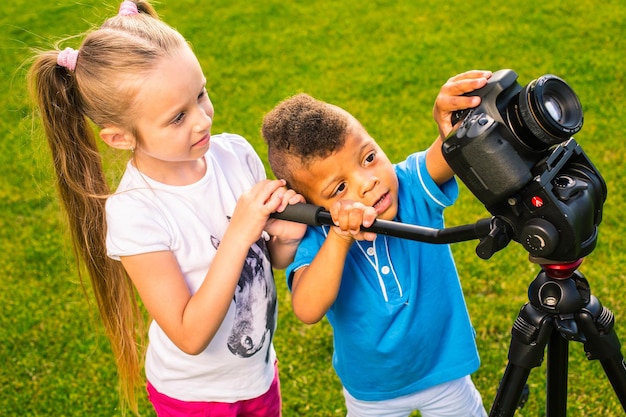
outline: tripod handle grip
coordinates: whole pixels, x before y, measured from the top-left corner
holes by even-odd
[[[491,229],[492,219],[483,219],[474,224],[458,226],[451,228],[438,229],[386,220],[378,219],[369,227],[360,227],[363,231],[429,243],[444,244],[459,242],[484,237]],[[322,207],[304,203],[289,205],[280,213],[276,212],[271,214],[271,218],[301,223],[314,226],[334,225],[331,214]]]

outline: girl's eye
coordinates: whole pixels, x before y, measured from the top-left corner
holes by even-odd
[[[180,113],[172,120],[171,124],[172,124],[176,125],[181,123],[185,115],[185,113]]]
[[[365,162],[368,163],[370,163],[374,161],[375,157],[375,153],[373,152],[372,152],[365,158]]]
[[[200,100],[207,96],[208,92],[207,94],[207,91],[205,87],[198,96],[198,100]]]

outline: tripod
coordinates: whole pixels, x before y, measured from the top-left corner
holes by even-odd
[[[529,302],[522,307],[513,325],[511,342],[508,355],[509,360],[490,412],[490,417],[509,417],[513,415],[519,403],[528,377],[532,369],[541,365],[546,347],[548,347],[546,417],[562,417],[566,415],[569,341],[582,342],[589,360],[599,360],[623,407],[626,412],[626,364],[620,350],[620,343],[614,331],[614,315],[591,293],[588,281],[577,269],[583,259],[570,263],[552,263],[532,257],[532,262],[541,263],[542,270],[530,285],[528,290]],[[480,239],[476,252],[482,259],[487,259],[495,252],[505,247],[511,239],[505,223],[495,215],[490,219],[482,219],[474,224],[442,229],[434,229],[384,220],[376,220],[372,226],[360,230],[430,243],[443,244]],[[312,225],[333,225],[331,215],[322,208],[307,203],[289,206],[281,213],[274,213],[270,217]]]
[[[568,347],[569,340],[583,343],[588,360],[599,360],[622,406],[626,412],[626,365],[620,350],[620,343],[614,331],[614,315],[592,294],[587,280],[577,269],[583,259],[569,264],[542,264],[542,270],[530,285],[528,290],[529,302],[522,307],[512,327],[512,337],[508,357],[509,361],[499,387],[489,417],[500,417],[513,416],[531,369],[539,366],[543,362],[544,348],[548,346],[546,390],[546,417],[561,417],[566,415],[567,397]]]

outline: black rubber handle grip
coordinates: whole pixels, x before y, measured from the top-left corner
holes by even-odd
[[[318,226],[324,224],[319,222],[318,218],[320,212],[324,210],[323,207],[310,204],[299,203],[297,204],[289,205],[285,207],[284,211],[279,213],[277,212],[271,214],[270,217],[277,219],[284,220]]]

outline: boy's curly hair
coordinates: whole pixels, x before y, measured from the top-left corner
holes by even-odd
[[[305,93],[301,93],[287,99],[280,103],[263,118],[262,133],[264,139],[268,146],[268,157],[271,168],[275,176],[286,180],[289,187],[297,189],[292,173],[297,169],[305,167],[311,160],[327,157],[343,146],[348,130],[349,122],[347,113],[335,106],[316,99]]]

